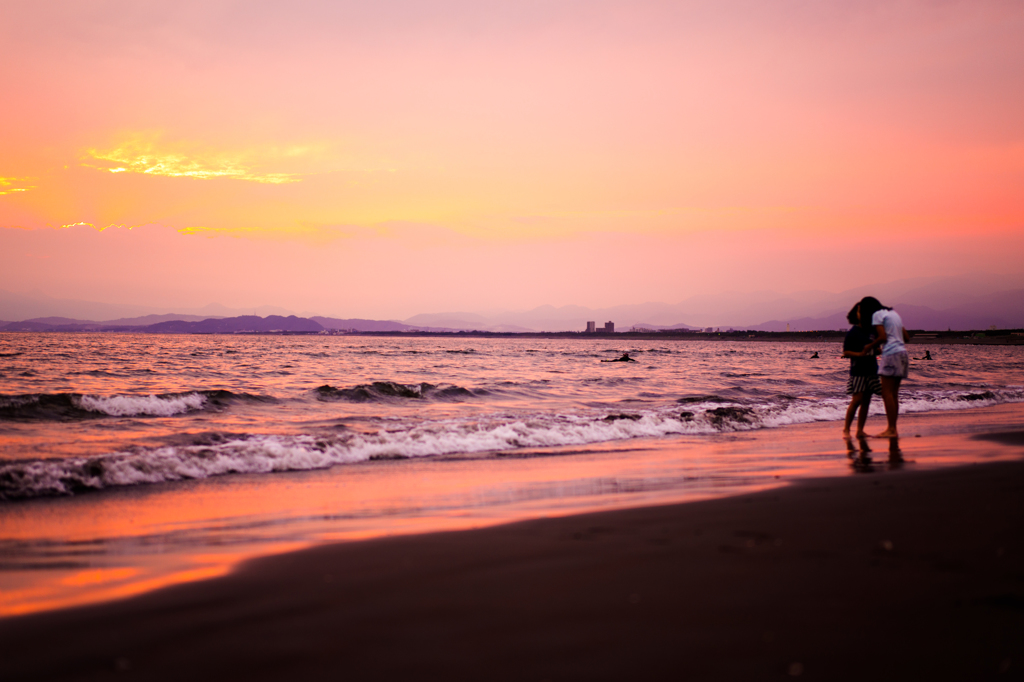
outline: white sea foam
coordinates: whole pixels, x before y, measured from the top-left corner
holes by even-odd
[[[171,446],[139,451],[113,453],[96,457],[18,462],[0,466],[0,495],[9,499],[68,494],[83,490],[202,478],[233,473],[261,473],[318,469],[379,458],[405,458],[576,445],[679,434],[705,435],[842,419],[848,402],[844,398],[786,399],[745,405],[712,401],[620,413],[598,410],[570,414],[548,413],[504,414],[402,423],[373,433],[333,435],[270,435],[236,438],[212,444]],[[900,407],[905,412],[959,409],[1005,402],[1024,402],[1024,390],[1011,389],[972,394],[965,392],[907,393]],[[118,414],[149,414],[201,408],[205,397],[196,393],[172,399],[152,397],[102,403],[109,410],[125,410]],[[875,400],[871,412],[882,413],[881,400]]]
[[[115,416],[169,416],[202,409],[207,402],[207,397],[201,393],[192,392],[187,394],[167,396],[150,395],[146,396],[115,395],[107,396],[82,395],[76,399],[77,405],[80,409]]]

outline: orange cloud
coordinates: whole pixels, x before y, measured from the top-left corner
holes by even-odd
[[[34,179],[21,177],[0,177],[0,195],[4,195],[16,193],[25,192],[35,188],[35,185],[27,184]]]
[[[302,157],[309,148],[297,147],[281,151],[245,152],[235,152],[206,149],[194,144],[164,142],[158,134],[134,134],[126,136],[121,142],[110,148],[85,150],[85,159],[92,162],[106,162],[100,167],[112,173],[139,173],[149,175],[201,179],[224,178],[261,183],[278,184],[297,182],[301,180],[297,173],[269,172],[259,169],[268,162],[267,157]]]

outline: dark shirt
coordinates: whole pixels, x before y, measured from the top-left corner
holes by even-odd
[[[859,325],[851,328],[845,338],[843,345],[843,351],[861,352],[872,339]],[[874,376],[878,375],[877,360],[874,355],[863,357],[855,357],[851,359],[850,376]]]

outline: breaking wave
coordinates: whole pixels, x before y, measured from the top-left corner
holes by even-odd
[[[14,395],[0,396],[0,421],[64,421],[108,417],[148,416],[167,417],[192,412],[214,409],[221,409],[235,400],[268,400],[267,398],[223,390],[209,390],[155,395],[95,395],[71,393]]]
[[[495,415],[409,423],[370,433],[347,433],[326,435],[226,435],[217,438],[199,437],[191,443],[88,457],[18,461],[0,465],[0,498],[9,500],[68,494],[105,488],[203,478],[235,473],[263,473],[317,469],[377,459],[394,459],[534,449],[676,435],[701,436],[842,419],[848,401],[844,398],[803,399],[783,396],[762,403],[729,403],[716,396],[705,396],[706,400],[627,412],[600,410],[569,414],[548,413]],[[904,412],[920,412],[1024,401],[1024,388],[979,392],[908,392],[900,406]],[[873,410],[881,411],[881,401],[874,401]]]

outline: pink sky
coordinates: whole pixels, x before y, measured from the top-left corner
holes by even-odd
[[[402,317],[423,312],[577,304],[597,307],[653,300],[669,302],[720,289],[839,290],[870,282],[970,271],[1020,272],[1024,239],[1024,8],[1019,2],[716,2],[400,0],[373,2],[76,1],[7,3],[0,22],[0,289],[119,303],[198,307],[214,301],[237,307],[273,305],[346,317]]]

